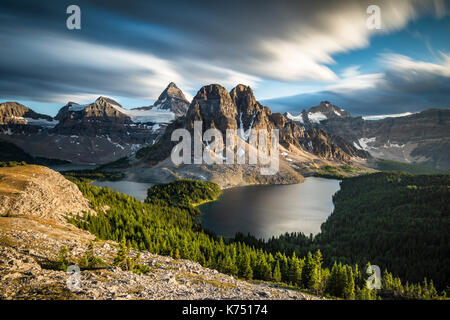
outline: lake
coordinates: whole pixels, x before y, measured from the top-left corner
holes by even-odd
[[[332,195],[340,189],[338,180],[309,177],[302,184],[238,187],[224,190],[222,194],[217,201],[198,206],[202,213],[200,220],[205,228],[225,237],[233,237],[236,232],[250,233],[258,238],[268,238],[288,232],[302,232],[306,234],[316,234],[320,231],[320,227],[333,210]],[[143,202],[147,195],[147,190],[154,184],[128,181],[94,181],[93,185],[105,187],[133,196]]]
[[[128,181],[120,180],[122,181],[94,181],[92,184],[99,187],[108,187],[113,190],[126,194],[130,195],[143,202],[147,196],[147,189],[154,185],[150,183],[142,183],[138,182]]]
[[[332,197],[340,188],[338,180],[308,177],[304,183],[291,185],[254,186],[225,189],[219,199],[214,202],[207,203],[199,207],[202,213],[201,220],[203,226],[219,235],[226,237],[233,237],[236,232],[249,233],[259,238],[269,238],[273,236],[278,236],[286,232],[302,232],[307,235],[319,233],[321,225],[333,211]]]

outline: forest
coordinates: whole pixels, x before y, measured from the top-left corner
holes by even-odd
[[[270,281],[282,285],[296,288],[319,295],[330,296],[345,299],[379,299],[383,298],[394,299],[439,299],[447,295],[445,291],[437,291],[432,280],[423,279],[416,283],[404,283],[400,278],[385,270],[382,277],[382,290],[369,289],[366,282],[369,275],[365,272],[370,262],[366,260],[360,264],[349,264],[336,260],[331,264],[323,262],[333,260],[334,256],[324,256],[321,249],[313,250],[306,236],[305,254],[299,255],[293,249],[291,254],[284,250],[275,251],[234,239],[224,239],[202,229],[197,218],[199,211],[193,204],[211,200],[218,196],[219,188],[210,182],[187,180],[176,181],[168,185],[155,186],[149,190],[149,196],[144,204],[132,197],[104,188],[95,187],[86,182],[72,178],[97,211],[97,215],[86,215],[80,218],[74,217],[70,219],[72,223],[91,232],[101,239],[109,239],[125,243],[130,247],[158,254],[196,261],[206,267],[244,279]],[[189,193],[199,187],[207,192]]]
[[[271,252],[295,253],[300,256],[319,249],[323,252],[325,266],[331,266],[336,261],[348,264],[362,264],[368,261],[391,271],[402,279],[412,282],[417,282],[425,278],[434,280],[434,284],[441,290],[447,290],[450,278],[450,175],[414,175],[397,172],[385,172],[346,179],[341,182],[341,189],[332,197],[335,207],[333,212],[321,227],[321,232],[315,237],[305,235],[301,233],[286,234],[263,241],[248,235],[237,234],[232,241],[239,241],[258,248],[264,248]]]
[[[449,172],[447,171],[420,164],[400,162],[391,160],[381,159],[375,159],[371,165],[375,169],[383,171],[401,171],[412,174],[445,174]]]

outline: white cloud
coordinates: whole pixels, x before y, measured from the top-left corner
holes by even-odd
[[[382,62],[387,68],[401,72],[408,72],[414,74],[423,72],[430,73],[446,77],[450,77],[450,55],[444,54],[446,53],[441,53],[441,59],[440,63],[436,63],[413,60],[413,59],[407,56],[398,54],[386,54],[382,56]]]
[[[341,78],[335,83],[330,85],[325,89],[337,93],[343,93],[347,92],[350,93],[355,90],[357,90],[373,88],[382,81],[384,74],[382,73],[365,74],[361,74],[359,70],[360,66],[350,66],[344,70],[341,74]]]
[[[385,33],[403,28],[409,20],[414,19],[417,15],[415,5],[422,4],[424,1],[412,1],[397,0],[382,3],[382,31],[367,29],[366,21],[368,16],[366,12],[367,7],[359,1],[352,1],[337,3],[333,6],[331,5],[311,14],[314,19],[300,20],[291,27],[291,33],[287,34],[282,38],[267,38],[260,40],[259,45],[260,50],[267,53],[263,58],[253,61],[250,68],[254,72],[259,75],[280,80],[289,81],[308,80],[335,81],[339,78],[327,65],[336,63],[332,57],[335,54],[363,48],[368,46],[372,35],[378,32]]]

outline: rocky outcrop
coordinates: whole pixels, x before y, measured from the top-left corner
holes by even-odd
[[[35,134],[43,130],[54,127],[58,122],[49,116],[37,113],[22,104],[15,102],[6,102],[0,104],[0,136],[4,135],[8,136],[17,134],[26,135],[30,135]]]
[[[185,117],[177,120],[169,125],[162,138],[152,147],[143,149],[138,152],[141,161],[140,166],[127,170],[129,177],[142,181],[165,181],[183,178],[193,178],[214,181],[224,188],[238,185],[261,184],[285,184],[303,182],[303,174],[310,174],[322,165],[341,163],[348,163],[357,158],[365,158],[369,157],[368,153],[353,146],[341,139],[319,129],[307,129],[278,113],[273,114],[269,108],[262,105],[256,100],[251,88],[243,85],[238,85],[229,92],[223,87],[217,84],[212,84],[201,88],[194,98]],[[174,165],[170,157],[172,151],[177,143],[171,140],[172,132],[180,128],[187,129],[193,138],[195,120],[202,122],[201,134],[211,128],[218,129],[225,140],[227,129],[236,130],[238,138],[244,146],[246,160],[244,164],[230,164],[220,163],[212,165],[203,164],[188,164]],[[248,161],[248,151],[251,147],[249,141],[250,134],[256,130],[264,130],[269,134],[275,129],[279,130],[280,153],[279,170],[273,175],[263,175],[259,172],[264,165],[258,163],[250,165]],[[237,142],[232,150],[236,160],[238,153],[243,149],[238,150]],[[204,150],[208,149],[208,143],[202,141]],[[223,159],[224,153],[219,153],[214,156]],[[231,149],[224,139],[225,149]],[[190,152],[193,159],[194,152]],[[192,149],[195,143],[191,143]]]
[[[17,216],[30,216],[47,219],[54,220],[62,224],[66,223],[66,214],[70,213],[75,215],[79,215],[85,212],[92,212],[89,203],[83,196],[76,185],[67,180],[60,174],[52,170],[45,167],[33,165],[24,166],[1,168],[0,175],[0,215]]]

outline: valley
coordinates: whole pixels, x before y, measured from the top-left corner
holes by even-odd
[[[257,101],[250,86],[239,85],[229,91],[217,83],[202,87],[189,103],[174,83],[170,83],[153,106],[127,110],[112,99],[101,96],[92,104],[81,105],[71,102],[62,108],[55,118],[38,114],[19,104],[3,103],[0,130],[3,169],[16,172],[21,178],[0,173],[0,199],[3,204],[2,219],[6,219],[2,233],[3,256],[20,270],[25,267],[32,274],[43,274],[39,279],[11,276],[11,267],[0,268],[0,277],[21,283],[19,291],[10,291],[4,298],[45,298],[44,287],[56,288],[57,296],[71,299],[140,298],[197,299],[248,298],[315,299],[321,297],[351,299],[441,299],[447,294],[448,270],[440,261],[445,261],[448,203],[445,153],[429,156],[433,161],[395,157],[375,143],[384,137],[367,138],[375,129],[386,133],[391,147],[400,143],[396,135],[411,130],[426,132],[414,140],[408,132],[403,139],[404,145],[430,135],[426,122],[434,122],[420,113],[394,119],[359,120],[341,108],[325,102],[298,115],[273,113]],[[265,164],[248,162],[252,149],[260,147],[249,139],[252,130],[279,130],[278,171],[270,175],[262,174]],[[203,152],[220,159],[231,153],[233,159],[214,163],[173,163],[171,154],[177,142],[171,136],[179,128],[191,134],[198,130],[201,138],[189,146],[187,151],[193,151],[195,144],[200,144]],[[74,293],[61,286],[62,274],[69,263],[84,264],[83,281],[105,277],[107,285],[90,284],[92,289]],[[237,144],[224,145],[224,150],[209,149],[211,141],[203,134],[214,127],[222,136],[234,129]],[[370,289],[366,284],[365,268],[370,262],[382,267],[383,290]],[[81,204],[65,204],[58,194],[70,180],[85,209],[71,212]],[[45,244],[30,266],[25,266],[33,238],[44,239],[46,233],[53,233],[52,244]],[[429,255],[429,262],[411,262],[424,247],[419,244],[424,238]],[[427,236],[419,231],[414,221],[421,221],[437,233]],[[423,199],[423,207],[404,204],[412,197]],[[16,220],[29,232],[17,238]],[[46,164],[65,176],[43,167],[31,166],[26,163]],[[46,176],[60,182],[43,185]],[[380,172],[390,170],[408,171],[414,174]],[[197,284],[209,288],[197,295]],[[425,208],[434,210],[430,216],[423,216]],[[49,209],[63,207],[49,216]],[[349,124],[363,121],[360,128]],[[402,197],[397,202],[392,199],[394,194]],[[391,218],[386,212],[396,213],[397,218]],[[411,265],[411,271],[402,267],[407,263]],[[383,220],[373,219],[372,212]],[[113,285],[125,281],[127,286]],[[136,282],[146,284],[136,288]]]

